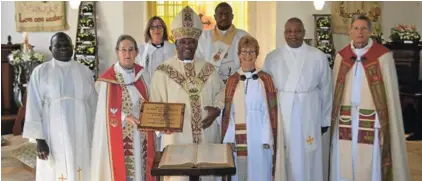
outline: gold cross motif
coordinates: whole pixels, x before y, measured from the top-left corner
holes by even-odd
[[[314,138],[310,136],[309,136],[307,140],[305,141],[309,144],[312,144],[314,140]]]
[[[80,168],[77,170],[78,174],[78,181],[81,181],[81,173],[82,169]]]
[[[59,176],[59,180],[63,181],[68,179],[64,178],[63,174],[62,173],[60,178]]]

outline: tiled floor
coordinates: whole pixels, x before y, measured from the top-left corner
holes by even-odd
[[[18,161],[9,157],[5,157],[7,158],[2,158],[1,163],[1,181],[35,181],[35,175],[29,171],[23,168],[22,164]],[[412,176],[412,181],[422,181],[422,142],[408,142],[407,145],[409,164],[410,172]]]

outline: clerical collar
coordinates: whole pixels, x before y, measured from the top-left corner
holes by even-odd
[[[178,59],[182,62],[185,63],[191,63],[195,60],[191,59],[193,60],[182,60]]]
[[[53,58],[54,63],[55,63],[59,66],[63,67],[68,66],[70,66],[72,62],[72,60],[66,61],[60,61],[56,59]]]
[[[372,48],[373,43],[372,39],[369,39],[367,45],[361,48],[356,48],[353,43],[353,39],[351,42],[351,46],[352,50],[356,50],[365,49],[365,50],[370,48],[371,46]]]
[[[151,43],[152,45],[158,49],[159,48],[165,47],[164,46],[164,40],[162,43],[158,44]]]
[[[288,50],[292,52],[298,52],[302,51],[305,46],[306,46],[306,44],[304,41],[301,46],[296,48],[291,47],[286,43],[285,45]]]
[[[123,70],[127,73],[129,74],[130,73],[134,73],[135,71],[134,67],[129,69],[122,66],[121,65],[119,62],[118,64],[122,69]]]
[[[256,69],[251,70],[253,71],[244,72],[242,71],[243,74],[240,76],[240,80],[243,81],[250,79],[256,80],[257,78],[258,80],[258,76],[256,72]]]
[[[224,30],[218,30],[220,31],[222,35],[226,35],[224,34],[228,31],[226,30],[222,31]]]

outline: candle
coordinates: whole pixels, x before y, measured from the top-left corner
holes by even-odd
[[[28,35],[27,32],[23,32],[23,36],[24,40],[27,39]]]

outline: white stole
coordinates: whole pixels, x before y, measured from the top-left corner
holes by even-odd
[[[368,45],[360,49],[356,49],[353,45],[353,40],[351,44],[352,51],[356,54],[357,58],[355,63],[351,71],[353,71],[352,81],[351,102],[351,107],[352,129],[352,179],[356,181],[356,167],[358,158],[358,153],[357,149],[358,145],[359,116],[360,104],[361,98],[361,94],[362,76],[366,76],[365,74],[363,65],[361,61],[362,56],[368,52],[369,48],[371,48],[373,43],[372,40],[369,40]],[[377,114],[376,116],[374,128],[375,129],[374,140],[374,149],[372,155],[373,155],[372,172],[372,181],[377,180],[381,172],[380,167],[380,158],[378,158],[380,153],[379,144],[379,135],[380,125],[379,120]]]
[[[303,53],[299,54],[302,56],[296,57],[291,51],[287,44],[283,50],[283,60],[286,65],[289,69],[289,74],[283,90],[280,90],[281,104],[283,117],[285,125],[285,139],[287,146],[290,139],[290,137],[293,107],[296,96],[298,83],[299,83],[303,68],[307,58],[308,58],[308,46],[304,43],[300,48]],[[314,129],[313,125],[304,124],[304,132],[309,133],[309,135],[314,135]],[[316,143],[306,144],[305,148],[310,151],[316,149]],[[288,66],[289,62],[292,65]],[[299,104],[294,106],[300,106]]]

